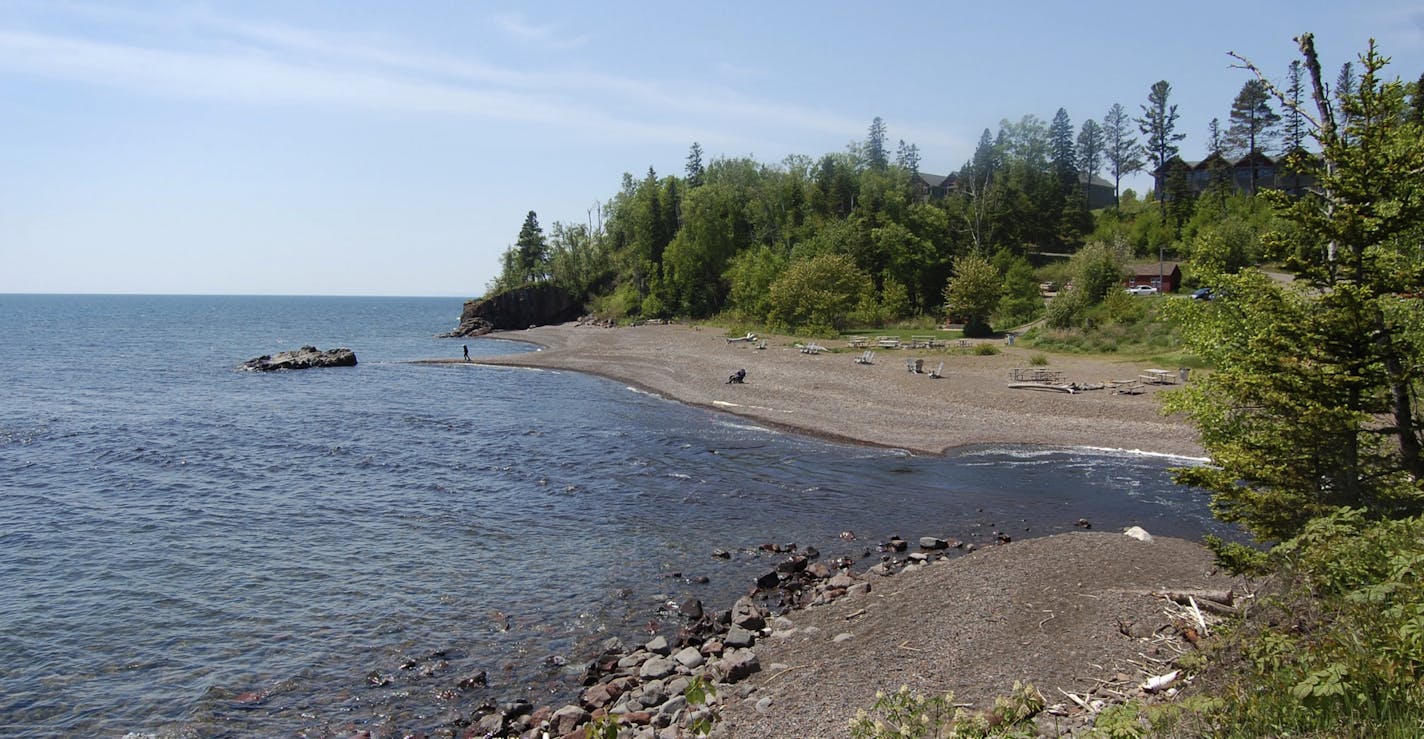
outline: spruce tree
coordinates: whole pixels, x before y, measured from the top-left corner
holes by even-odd
[[[1055,174],[1064,188],[1069,188],[1075,183],[1078,169],[1077,157],[1072,124],[1066,109],[1059,108],[1050,124],[1049,131],[1050,160]]]
[[[889,163],[886,148],[886,127],[882,119],[878,116],[873,119],[869,128],[865,148],[866,163],[871,169],[880,170],[886,169]]]
[[[685,167],[686,179],[688,188],[700,186],[703,182],[704,170],[702,159],[703,151],[698,142],[693,142],[688,153]]]

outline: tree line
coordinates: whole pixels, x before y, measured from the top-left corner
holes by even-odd
[[[1120,192],[1123,179],[1146,168],[1160,168],[1177,155],[1183,138],[1168,81],[1153,83],[1137,117],[1116,103],[1101,118],[1075,126],[1063,107],[1047,122],[1032,114],[983,131],[972,157],[953,175],[953,187],[940,198],[919,173],[919,147],[901,140],[891,148],[886,122],[876,116],[862,140],[817,158],[795,154],[771,165],[746,157],[706,158],[701,145],[691,144],[682,175],[660,175],[650,167],[641,178],[624,173],[618,193],[589,210],[585,223],[554,223],[546,234],[530,210],[514,244],[503,254],[500,275],[488,286],[492,293],[546,280],[559,285],[600,315],[614,319],[717,316],[792,331],[835,331],[850,325],[879,325],[916,316],[940,317],[955,312],[975,330],[986,331],[991,317],[1002,323],[1033,320],[1043,309],[1028,256],[1040,252],[1075,253],[1091,242],[1104,244],[1115,254],[1187,254],[1183,232],[1201,198],[1159,187],[1156,216],[1139,209],[1135,192]],[[1252,78],[1231,105],[1225,132],[1214,118],[1209,132],[1211,152],[1244,154],[1301,148],[1307,127],[1297,110],[1276,114],[1266,83]],[[1102,175],[1113,185],[1113,205],[1096,213],[1089,209],[1086,186]],[[1358,87],[1355,73],[1346,64],[1335,92],[1343,96]],[[1288,94],[1303,95],[1300,65],[1289,71]],[[983,290],[950,289],[959,275]],[[983,264],[991,264],[997,277],[989,280]]]

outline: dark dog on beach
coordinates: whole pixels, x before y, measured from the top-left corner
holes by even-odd
[[[740,369],[728,377],[727,384],[743,384],[746,373],[745,369]]]

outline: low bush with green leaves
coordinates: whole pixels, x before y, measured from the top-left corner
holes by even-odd
[[[892,693],[877,692],[876,704],[868,711],[862,709],[850,723],[851,736],[857,739],[974,739],[992,737],[1032,737],[1036,735],[1033,719],[1044,707],[1045,699],[1034,686],[1015,682],[1011,694],[996,699],[993,709],[983,713],[968,711],[955,705],[953,694],[929,697],[911,692],[907,685]]]

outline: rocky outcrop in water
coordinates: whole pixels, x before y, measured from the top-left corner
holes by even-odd
[[[297,350],[283,352],[273,355],[264,355],[247,361],[239,365],[241,369],[249,371],[268,371],[325,367],[337,367],[354,366],[358,363],[354,352],[346,347],[322,351],[313,346],[304,346]]]
[[[549,284],[528,286],[504,292],[479,300],[465,301],[459,326],[445,337],[477,336],[497,330],[515,330],[576,320],[582,312],[582,307],[562,288]]]

